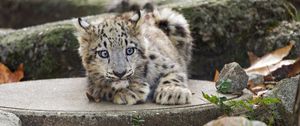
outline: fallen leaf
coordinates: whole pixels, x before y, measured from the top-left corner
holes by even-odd
[[[263,75],[265,76],[282,67],[283,66],[285,66],[293,64],[297,61],[295,60],[284,60],[282,61],[281,61],[275,64],[268,66],[264,67],[251,70],[247,71],[247,74],[254,74]]]
[[[257,69],[273,65],[281,61],[284,57],[288,55],[290,51],[294,44],[295,43],[290,42],[290,44],[284,47],[278,49],[262,57],[256,62],[244,71],[248,72],[247,73],[256,69]]]
[[[292,77],[300,73],[300,57],[292,66],[291,64],[291,68],[289,72],[288,73],[288,77]]]
[[[24,79],[24,65],[22,64],[20,64],[17,69],[14,73],[10,74],[9,79],[8,83],[9,82],[17,82],[21,80],[23,77]]]
[[[283,65],[279,68],[273,71],[266,76],[265,75],[265,80],[269,81],[280,80],[284,78],[291,77],[292,77],[300,73],[300,59],[297,59],[293,64]]]
[[[253,87],[250,87],[250,91],[251,89],[252,91],[257,93],[257,92],[261,91],[266,90],[266,88],[265,84],[260,84]]]
[[[13,82],[17,82],[21,80],[24,76],[24,65],[22,64],[19,65],[18,68],[15,72],[11,72],[4,64],[0,63],[0,84]]]
[[[260,58],[256,56],[253,52],[247,52],[249,59],[251,65],[255,64]]]
[[[217,82],[217,81],[219,78],[219,74],[220,74],[218,70],[216,70],[215,73],[214,77],[213,82]]]

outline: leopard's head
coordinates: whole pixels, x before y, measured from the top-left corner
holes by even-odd
[[[87,72],[88,76],[92,76],[97,78],[101,78],[108,79],[113,81],[127,79],[134,75],[136,68],[140,66],[145,58],[144,54],[145,50],[139,30],[140,30],[139,26],[141,22],[141,16],[140,12],[135,14],[129,14],[126,16],[118,16],[110,18],[105,19],[99,23],[93,24],[79,18],[76,22],[77,30],[77,35],[80,46],[79,49],[79,53],[82,59],[83,65]],[[133,15],[129,17],[128,15]]]

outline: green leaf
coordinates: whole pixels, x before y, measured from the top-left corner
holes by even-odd
[[[280,103],[280,100],[277,98],[272,98],[266,97],[268,98],[258,98],[253,100],[252,102],[253,104],[264,105],[269,105],[273,104]]]
[[[204,93],[203,91],[202,93],[203,97],[210,102],[216,105],[218,105],[219,101],[219,98],[218,97],[213,95],[209,96],[209,95]]]
[[[132,115],[132,122],[133,126],[141,126],[143,122],[144,122],[146,121],[142,118],[140,117],[142,116],[137,115],[139,116],[134,115],[133,117]]]
[[[221,82],[216,86],[218,87],[216,87],[218,92],[224,93],[228,93],[231,88],[232,84],[232,81],[229,79],[225,79],[227,80],[221,80]]]

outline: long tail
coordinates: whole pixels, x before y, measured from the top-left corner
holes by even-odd
[[[181,55],[183,55],[184,58],[185,56],[185,61],[190,62],[192,53],[192,49],[193,43],[192,44],[193,39],[192,39],[190,30],[189,29],[189,25],[187,21],[184,17],[184,16],[175,11],[174,11],[169,8],[165,8],[154,12],[154,13],[156,20],[156,24],[159,28],[165,32],[165,33],[173,43],[178,50]]]

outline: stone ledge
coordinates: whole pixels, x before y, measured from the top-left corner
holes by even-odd
[[[20,117],[24,126],[29,125],[41,125],[45,126],[56,125],[66,126],[83,125],[87,126],[92,125],[108,125],[112,126],[127,125],[132,125],[132,117],[139,116],[144,120],[143,124],[148,125],[202,125],[213,119],[214,119],[221,115],[217,108],[210,104],[203,98],[201,93],[202,91],[209,94],[213,94],[219,96],[224,96],[224,95],[217,93],[213,82],[190,80],[190,88],[193,92],[192,103],[187,105],[178,105],[172,106],[158,105],[151,102],[144,104],[130,106],[122,105],[117,105],[107,102],[93,103],[95,102],[89,102],[85,95],[86,78],[71,78],[69,79],[60,79],[44,80],[20,82],[18,83],[4,85],[0,85],[0,110],[10,111]],[[235,99],[236,96],[232,95],[226,95],[226,97]],[[245,93],[243,98],[248,98],[249,94]]]

